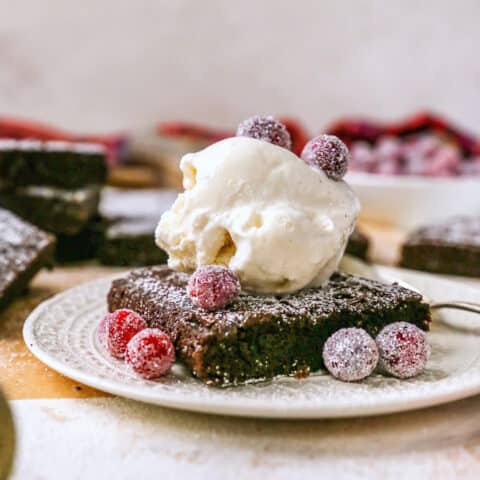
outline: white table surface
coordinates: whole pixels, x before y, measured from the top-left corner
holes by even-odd
[[[162,480],[190,478],[197,479],[318,479],[322,478],[349,479],[455,479],[478,479],[480,475],[480,396],[439,407],[419,411],[372,418],[316,421],[283,421],[228,418],[182,412],[115,398],[103,398],[80,400],[19,400],[11,402],[17,424],[18,446],[14,480],[33,479],[113,479]]]

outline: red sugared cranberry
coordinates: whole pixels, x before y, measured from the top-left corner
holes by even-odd
[[[309,165],[322,169],[328,177],[334,180],[340,180],[346,174],[349,160],[349,152],[346,146],[338,137],[330,135],[321,135],[309,141],[305,146],[301,154],[301,158]]]
[[[265,141],[279,146],[284,148],[291,149],[292,143],[290,134],[285,126],[281,123],[277,121],[271,116],[253,116],[239,124],[237,129],[236,136],[243,136]]]
[[[120,359],[124,358],[126,347],[131,338],[139,332],[147,327],[146,321],[134,311],[126,309],[120,309],[106,315],[106,342],[107,348],[111,355]]]
[[[155,328],[146,328],[135,335],[128,343],[125,354],[126,363],[137,373],[146,379],[155,379],[163,375],[169,371],[175,360],[175,350],[170,337],[159,329]]]
[[[424,369],[430,354],[430,349],[425,332],[413,324],[405,322],[395,322],[383,328],[376,338],[376,342],[380,356],[379,364],[383,370],[392,375],[399,378],[409,378],[417,375]]]
[[[221,309],[235,299],[241,290],[240,282],[235,274],[227,268],[219,265],[206,265],[198,268],[191,276],[188,285],[188,293],[193,303],[202,309],[211,311]]]
[[[343,381],[351,382],[360,380],[369,376],[374,370],[378,362],[378,350],[374,340],[365,330],[358,328],[344,328],[339,330],[329,337],[324,345],[323,352],[323,358],[325,366],[330,373],[335,377]]]

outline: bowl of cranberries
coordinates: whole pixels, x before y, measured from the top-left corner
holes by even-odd
[[[477,192],[480,188],[480,140],[462,131],[441,117],[427,113],[419,113],[402,122],[388,124],[361,119],[347,119],[330,126],[329,132],[341,138],[349,147],[350,154],[347,180],[358,194],[362,204],[362,215],[367,219],[412,228],[424,223],[460,214],[480,214],[480,197]]]

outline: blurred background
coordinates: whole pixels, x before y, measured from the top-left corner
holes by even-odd
[[[382,1],[378,0],[339,1],[331,0],[291,2],[274,0],[230,2],[218,0],[144,0],[24,1],[0,0],[3,13],[0,23],[0,113],[32,118],[70,129],[99,133],[132,128],[163,120],[188,120],[231,129],[242,119],[254,113],[288,114],[300,118],[314,134],[333,120],[344,115],[360,114],[382,119],[397,119],[424,107],[447,115],[461,126],[480,132],[480,64],[477,60],[477,46],[480,42],[480,2],[473,0]]]
[[[338,136],[350,146],[351,158],[347,180],[361,198],[362,216],[348,243],[346,252],[364,260],[431,272],[480,279],[480,64],[478,60],[480,5],[479,0],[301,0],[245,0],[237,2],[218,0],[47,0],[0,0],[0,211],[10,219],[20,217],[26,239],[32,230],[50,241],[48,255],[40,251],[20,275],[7,277],[17,283],[15,295],[0,295],[0,382],[8,399],[89,397],[95,393],[50,373],[28,353],[21,334],[24,318],[39,302],[65,288],[111,272],[110,267],[132,267],[166,262],[166,254],[155,246],[152,235],[161,213],[170,207],[181,187],[179,157],[232,134],[239,122],[255,114],[272,114],[282,119],[291,133],[295,152],[299,154],[309,138],[325,130]],[[5,478],[12,462],[13,437],[10,413],[0,394],[0,479]],[[14,267],[25,245],[16,244],[0,268],[0,281]],[[20,446],[19,477],[30,468],[32,448]],[[12,238],[7,227],[0,228],[1,262]],[[27,296],[26,288],[39,269],[55,264],[55,272],[39,274]],[[88,147],[77,142],[101,143],[105,150]],[[417,230],[433,222],[444,222],[444,226]],[[26,430],[30,423],[19,417],[16,422]],[[451,220],[458,214],[467,215],[463,220]]]

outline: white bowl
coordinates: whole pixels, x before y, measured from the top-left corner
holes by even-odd
[[[407,176],[394,176],[353,172],[346,175],[346,180],[358,195],[362,206],[361,218],[367,220],[408,229],[447,218],[456,215],[480,215],[480,178],[431,178]]]

